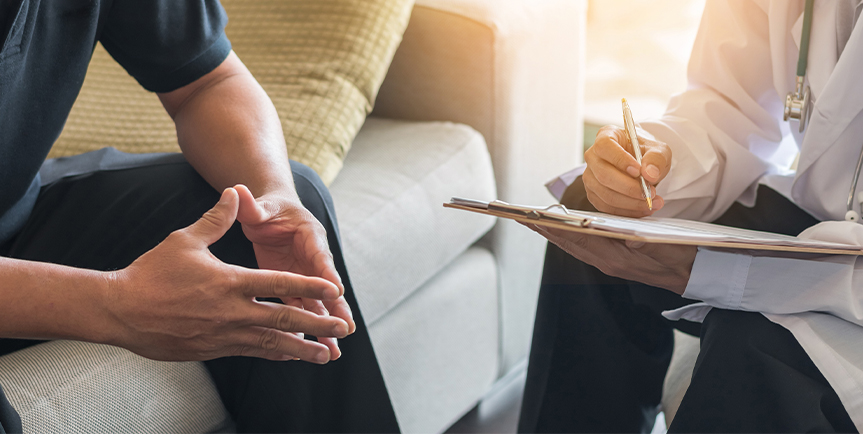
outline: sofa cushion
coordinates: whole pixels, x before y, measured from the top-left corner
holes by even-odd
[[[496,259],[490,251],[482,247],[471,247],[434,276],[400,304],[368,328],[401,430],[406,433],[431,433],[442,432],[458,418],[476,404],[489,389],[498,375],[499,338],[498,311],[498,273]]]
[[[291,158],[312,167],[328,185],[339,171],[350,144],[369,112],[409,19],[414,0],[222,0],[230,20],[226,31],[235,51],[267,92],[277,109],[285,134],[286,144]],[[101,45],[96,45],[85,81],[64,130],[48,157],[69,156],[110,146],[129,153],[179,152],[174,125],[155,95],[144,90],[110,56]]]
[[[207,432],[220,431],[232,425],[212,381],[203,364],[192,362],[160,362],[147,359],[121,348],[74,341],[52,341],[0,357],[0,381],[11,404],[20,414],[24,431],[33,433],[68,432]]]
[[[496,194],[491,162],[483,137],[470,127],[446,122],[411,122],[369,118],[358,135],[346,160],[344,168],[331,186],[342,239],[345,260],[366,322],[371,324],[414,291],[463,252],[493,226],[494,218],[442,208],[442,204],[454,196],[492,200]]]

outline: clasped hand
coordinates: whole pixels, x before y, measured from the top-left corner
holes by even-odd
[[[121,346],[146,357],[161,360],[206,360],[226,356],[249,356],[275,360],[299,359],[316,363],[325,363],[340,356],[335,339],[345,337],[356,329],[349,308],[343,297],[344,289],[333,264],[323,227],[297,200],[273,198],[254,198],[246,187],[238,186],[224,191],[218,204],[192,225],[172,233],[164,241],[123,270],[108,273],[108,293],[104,298],[114,332],[111,344]],[[228,231],[235,221],[240,219],[245,234],[253,243],[260,271],[222,263],[207,249]],[[261,302],[255,298],[280,298],[285,304]],[[317,336],[318,342],[303,338],[304,333]]]

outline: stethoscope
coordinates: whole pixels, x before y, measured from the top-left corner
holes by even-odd
[[[789,92],[786,97],[783,120],[787,121],[795,118],[799,123],[799,132],[803,134],[811,113],[810,94],[810,87],[804,85],[807,64],[812,22],[812,15],[814,0],[806,0],[805,4],[803,26],[797,68],[796,87],[794,92]],[[861,149],[846,203],[846,209],[845,220],[855,222],[860,221],[860,214],[854,210],[854,200],[858,182],[863,164],[863,149]],[[858,203],[863,207],[863,192],[856,194]]]

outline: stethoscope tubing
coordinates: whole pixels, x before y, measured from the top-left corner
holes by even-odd
[[[804,8],[804,17],[797,68],[797,89],[794,93],[796,103],[802,95],[803,83],[807,67],[814,4],[814,0],[806,0]],[[861,148],[856,167],[849,191],[848,198],[846,204],[846,220],[853,221],[860,221],[859,215],[854,209],[854,198],[857,188],[860,175],[863,168],[863,148]],[[800,133],[804,131],[806,119],[808,117],[808,86],[805,94],[807,96],[804,100],[803,114],[799,120],[800,124]],[[786,101],[786,116],[788,116],[789,105]],[[788,98],[791,98],[790,93]]]

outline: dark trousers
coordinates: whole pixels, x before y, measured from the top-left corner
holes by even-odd
[[[303,203],[325,227],[337,269],[345,285],[347,299],[357,324],[357,332],[338,342],[343,353],[341,359],[322,366],[296,361],[278,362],[242,357],[223,358],[205,362],[223,401],[239,432],[396,432],[398,426],[371,342],[348,277],[341,251],[333,205],[327,189],[311,169],[292,161],[292,169],[297,190]],[[98,270],[122,269],[164,239],[170,232],[189,225],[218,202],[219,196],[183,159],[171,163],[123,170],[100,171],[63,179],[43,188],[31,218],[16,238],[0,247],[0,255]],[[239,225],[235,225],[225,236],[211,247],[211,251],[224,262],[256,268],[255,256]],[[20,419],[0,392],[0,431],[21,431]],[[0,339],[0,355],[39,343],[35,341]]]
[[[673,432],[840,432],[857,431],[838,397],[790,332],[757,313],[712,309],[702,324],[664,319],[660,312],[694,303],[669,291],[608,276],[550,244],[547,249],[519,427],[519,432],[649,432],[653,425],[673,349],[673,327],[701,338],[701,347],[690,385],[669,431]],[[756,207],[748,208],[736,203],[716,222],[725,225],[795,235],[818,221],[771,189],[760,187]],[[561,202],[574,209],[594,210],[585,197],[580,178],[567,191]]]

